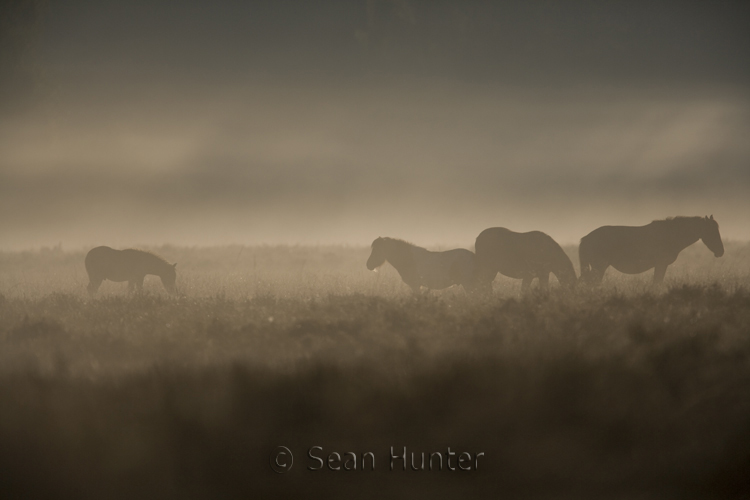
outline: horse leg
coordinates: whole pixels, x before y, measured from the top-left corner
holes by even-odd
[[[547,290],[549,286],[549,273],[541,273],[539,277],[539,285],[540,289],[545,290]]]
[[[498,271],[484,268],[478,268],[473,275],[473,286],[475,291],[482,294],[490,294],[493,290],[493,283]]]
[[[87,287],[87,290],[90,296],[93,296],[98,290],[103,280],[104,279],[99,279],[90,277],[90,281]]]
[[[601,284],[603,280],[604,275],[606,271],[609,266],[608,264],[604,265],[596,265],[592,266],[590,271],[588,275],[590,284]]]
[[[657,285],[662,283],[664,279],[667,268],[667,265],[656,265],[654,271],[653,284]]]
[[[492,292],[492,283],[497,273],[484,270],[476,270],[466,277],[466,281],[463,283],[464,289],[471,293],[482,294],[488,294]]]
[[[593,281],[592,270],[588,267],[584,268],[582,267],[580,271],[580,277],[578,278],[578,282],[585,285],[592,285]]]
[[[145,276],[139,276],[134,279],[130,280],[129,281],[128,289],[130,293],[131,292],[135,291],[136,292],[142,292],[143,288],[143,282],[145,278]]]

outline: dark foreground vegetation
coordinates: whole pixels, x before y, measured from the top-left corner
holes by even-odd
[[[717,274],[688,259],[664,288],[650,289],[647,278],[611,278],[601,289],[520,294],[515,284],[499,280],[492,298],[475,298],[456,290],[414,296],[385,268],[379,277],[359,272],[366,249],[286,249],[288,260],[303,259],[295,270],[280,266],[267,275],[257,269],[266,249],[261,249],[228,278],[212,278],[211,269],[224,271],[208,250],[182,270],[182,297],[168,297],[155,280],[143,295],[128,295],[116,284],[95,300],[84,294],[85,283],[75,279],[77,254],[4,255],[0,310],[0,498],[747,498],[750,484],[750,284],[739,259]],[[475,470],[411,470],[411,457],[419,468],[422,453],[440,452],[445,459],[448,446],[458,455],[483,453]],[[280,444],[292,450],[295,465],[285,475],[272,471],[269,457]],[[338,451],[330,466],[344,468],[345,452],[356,453],[358,471],[331,470],[307,456],[312,446],[323,459]],[[406,472],[400,459],[390,471],[390,450],[407,451]],[[375,468],[362,470],[362,453],[375,455]],[[46,272],[28,270],[36,258]],[[735,255],[745,256],[747,246],[735,246]]]

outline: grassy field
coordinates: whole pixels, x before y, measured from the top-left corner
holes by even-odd
[[[85,294],[84,252],[57,248],[0,254],[0,497],[140,498],[490,498],[750,498],[750,244],[728,242],[725,256],[718,260],[700,244],[687,249],[669,269],[665,286],[652,289],[649,274],[626,277],[610,269],[601,288],[564,293],[553,283],[552,291],[520,294],[520,282],[498,277],[492,297],[472,297],[457,289],[414,295],[388,264],[377,274],[365,270],[368,247],[164,247],[152,249],[177,265],[179,297],[167,296],[157,277],[148,277],[143,294],[128,295],[125,284],[106,282],[95,299]],[[440,452],[447,460],[447,447],[456,452],[483,453],[475,470],[411,470],[411,457],[419,468],[422,453]],[[336,471],[319,465],[307,453],[315,445],[324,459],[332,452],[374,453],[376,470]],[[284,475],[272,471],[269,457],[280,444],[294,452],[294,466]],[[406,471],[400,459],[390,471],[390,449],[407,450]]]

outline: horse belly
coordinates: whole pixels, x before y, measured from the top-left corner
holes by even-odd
[[[115,282],[119,282],[130,281],[138,278],[139,275],[137,267],[130,263],[116,260],[105,266],[101,266],[101,276],[105,279]]]
[[[620,261],[611,263],[611,266],[618,271],[627,274],[639,274],[647,271],[655,267],[655,263],[643,262],[635,262]]]
[[[448,287],[456,283],[451,278],[450,273],[448,268],[442,268],[445,266],[420,266],[419,273],[420,283],[421,285],[431,289],[442,289]]]
[[[501,266],[499,270],[500,274],[510,278],[519,279],[523,279],[527,277],[533,273],[528,269],[524,266]]]
[[[538,274],[536,269],[527,262],[520,258],[505,258],[505,259],[496,259],[496,266],[500,274],[513,279],[523,279]]]
[[[129,270],[125,268],[114,268],[107,271],[105,279],[115,282],[119,282],[130,281],[136,278],[136,274]]]
[[[659,265],[668,265],[674,262],[677,256],[654,244],[644,245],[638,245],[622,246],[612,255],[609,263],[612,267],[621,272],[628,274],[637,274],[645,272]]]
[[[451,268],[453,261],[447,260],[440,255],[431,255],[417,264],[417,272],[421,285],[431,289],[443,289],[458,283],[451,274]]]
[[[518,279],[522,279],[533,273],[523,255],[519,250],[508,245],[494,245],[482,251],[482,256],[478,258],[483,268],[488,268],[507,277]]]
[[[630,274],[637,274],[645,272],[655,267],[660,260],[651,252],[635,248],[629,252],[618,255],[614,255],[610,261],[610,265],[617,270],[623,273]]]

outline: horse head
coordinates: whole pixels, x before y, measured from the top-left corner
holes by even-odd
[[[171,294],[177,294],[176,279],[176,263],[167,266],[166,270],[160,275],[161,280],[166,290]]]
[[[382,237],[378,237],[378,238],[374,240],[371,246],[372,251],[370,256],[367,261],[367,268],[372,271],[384,264],[386,260],[385,241]]]
[[[703,226],[701,233],[701,239],[706,246],[712,251],[717,258],[723,256],[724,252],[724,247],[720,235],[718,223],[714,219],[712,214],[709,219],[708,215],[702,220]]]

